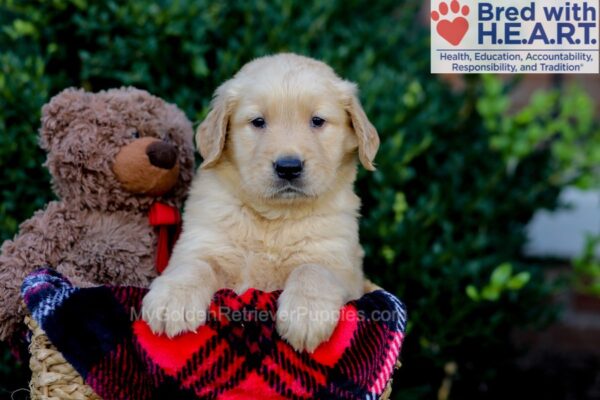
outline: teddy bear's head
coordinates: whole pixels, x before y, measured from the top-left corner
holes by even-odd
[[[48,153],[46,164],[50,171],[55,192],[64,201],[87,208],[109,210],[126,209],[145,210],[156,200],[175,206],[180,205],[186,193],[193,174],[194,156],[192,140],[193,132],[191,123],[178,108],[144,91],[133,88],[122,88],[94,93],[76,89],[67,89],[55,96],[42,110],[41,145]]]

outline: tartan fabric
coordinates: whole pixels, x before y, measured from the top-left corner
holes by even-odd
[[[99,395],[105,399],[160,399],[164,398],[237,400],[260,398],[264,400],[297,399],[377,399],[384,390],[400,352],[406,321],[405,307],[396,297],[382,290],[366,294],[360,299],[349,303],[341,310],[340,321],[331,339],[312,353],[294,351],[276,332],[274,320],[279,292],[268,293],[251,289],[241,295],[227,289],[217,291],[212,302],[208,322],[195,333],[186,333],[171,339],[161,335],[154,335],[144,321],[137,319],[143,297],[147,290],[139,288],[102,286],[91,288],[74,288],[61,274],[49,269],[43,269],[30,274],[23,283],[22,295],[33,317],[56,347]]]

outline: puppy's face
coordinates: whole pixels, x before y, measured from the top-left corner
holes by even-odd
[[[314,199],[353,180],[357,150],[365,167],[373,169],[372,161],[379,143],[376,131],[367,119],[356,97],[354,84],[341,80],[326,64],[300,56],[285,54],[256,60],[246,66],[232,79],[218,89],[211,113],[199,128],[197,139],[206,168],[219,164],[232,168],[239,177],[239,186],[246,195],[264,201],[294,201]]]
[[[353,164],[352,152],[357,148],[357,142],[339,94],[333,84],[310,69],[297,72],[286,77],[280,70],[256,76],[244,86],[229,122],[229,139],[226,145],[231,161],[239,172],[244,190],[252,195],[272,199],[290,199],[317,197],[334,186],[338,171],[345,164]]]

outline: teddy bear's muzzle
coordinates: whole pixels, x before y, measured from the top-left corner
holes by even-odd
[[[155,141],[149,145],[146,149],[146,153],[149,159],[150,163],[154,166],[164,169],[168,170],[174,167],[177,162],[177,151],[175,147],[171,144],[161,141]]]
[[[160,196],[171,190],[177,183],[179,176],[178,150],[173,145],[156,138],[145,137],[136,140],[121,148],[114,161],[112,170],[124,189],[130,192],[144,194],[152,196]]]

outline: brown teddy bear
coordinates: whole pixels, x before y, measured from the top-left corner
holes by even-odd
[[[123,88],[88,94],[82,90],[68,89],[55,96],[42,110],[41,147],[48,152],[46,165],[51,173],[53,189],[58,198],[21,225],[19,234],[11,241],[5,241],[0,250],[0,340],[14,339],[25,314],[20,302],[19,290],[25,275],[42,266],[51,266],[69,278],[77,285],[113,284],[147,286],[167,261],[169,247],[167,229],[178,222],[178,209],[183,201],[193,174],[194,160],[192,124],[178,108],[144,91],[132,88]]]

